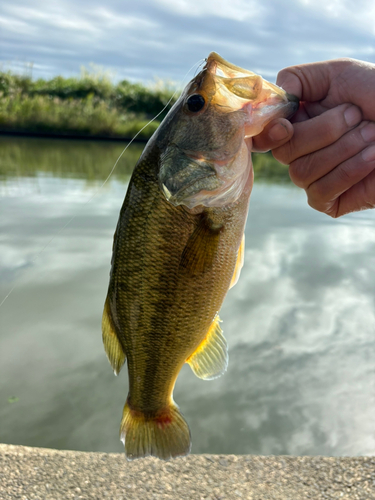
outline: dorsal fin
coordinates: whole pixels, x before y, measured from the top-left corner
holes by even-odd
[[[102,335],[104,347],[109,361],[113,369],[116,376],[118,375],[125,361],[126,357],[122,347],[114,329],[111,314],[107,297],[104,308],[102,320]]]
[[[196,350],[186,361],[190,366],[197,377],[207,380],[214,379],[220,376],[226,371],[228,363],[228,356],[227,343],[219,324],[221,320],[218,315],[216,315],[211,325],[205,338]]]
[[[243,235],[241,243],[238,251],[236,264],[233,276],[230,284],[229,289],[233,287],[237,282],[239,278],[244,262],[245,242],[245,235]]]

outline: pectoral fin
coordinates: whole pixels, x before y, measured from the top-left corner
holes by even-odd
[[[106,353],[109,361],[113,369],[116,376],[118,375],[125,361],[126,357],[122,347],[117,337],[113,324],[111,317],[111,314],[107,298],[105,303],[102,320],[102,335],[104,347]]]
[[[237,282],[239,278],[244,262],[245,241],[245,236],[244,234],[238,251],[236,264],[233,276],[230,284],[229,289],[233,287]]]
[[[191,274],[195,275],[206,271],[211,268],[218,249],[221,227],[213,227],[209,220],[204,216],[202,216],[197,226],[187,242],[181,257],[180,266],[189,270]]]
[[[227,343],[219,324],[221,320],[217,314],[204,340],[197,349],[186,361],[190,366],[197,377],[207,380],[213,379],[218,377],[226,371],[228,363],[228,358]]]

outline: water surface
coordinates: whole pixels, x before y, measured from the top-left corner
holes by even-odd
[[[256,182],[252,195],[246,233],[245,265],[238,284],[229,292],[221,312],[224,332],[228,340],[230,360],[227,373],[217,380],[206,382],[196,378],[187,365],[181,372],[175,390],[175,398],[190,425],[193,439],[193,453],[236,453],[310,455],[363,455],[375,453],[375,394],[374,371],[375,347],[375,211],[368,211],[334,220],[307,207],[304,193],[291,185]],[[0,301],[15,284],[14,291],[0,309],[0,442],[75,450],[122,451],[118,430],[127,391],[126,369],[115,378],[102,348],[100,325],[102,309],[107,290],[113,234],[131,170],[142,148],[136,145],[121,159],[115,173],[103,189],[88,203],[111,169],[123,146],[117,143],[0,138]],[[60,229],[74,216],[74,220],[59,234]]]

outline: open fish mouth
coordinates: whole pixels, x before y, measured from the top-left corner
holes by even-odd
[[[298,109],[299,105],[299,99],[295,96],[287,93],[280,87],[267,81],[252,71],[247,70],[228,62],[215,52],[213,52],[207,57],[205,69],[213,75],[218,86],[216,94],[214,98],[215,103],[222,106],[226,102],[232,106],[246,110],[251,116],[249,119],[249,124],[246,128],[245,136],[253,136],[258,134],[267,123],[273,119],[280,117],[291,118]]]
[[[228,62],[215,52],[211,52],[206,61],[205,69],[218,77],[224,78],[226,87],[234,94],[245,99],[253,99],[257,97],[262,87],[265,87],[276,95],[280,96],[284,100],[294,102],[297,106],[299,103],[299,99],[295,96],[287,93],[280,87],[265,80],[260,76],[253,72],[240,67]]]
[[[258,108],[253,108],[253,112],[261,114],[265,118],[269,116],[273,119],[280,117],[288,119],[292,117],[299,108],[299,99],[295,96],[290,94],[286,94],[287,100],[280,100],[274,99],[272,103],[271,99],[267,102],[261,103],[256,107]]]

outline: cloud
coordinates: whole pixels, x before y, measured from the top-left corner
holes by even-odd
[[[191,424],[195,452],[238,453],[275,454],[309,454],[340,455],[373,454],[375,439],[371,432],[375,400],[373,392],[372,364],[368,353],[374,350],[374,289],[371,279],[375,263],[375,237],[371,229],[375,216],[372,212],[347,217],[335,222],[305,206],[304,194],[295,189],[254,185],[246,233],[245,264],[238,283],[229,293],[220,314],[223,320],[222,326],[229,345],[229,365],[227,374],[216,381],[204,383],[183,372],[176,391],[176,398]]]
[[[268,12],[265,7],[255,0],[237,0],[230,2],[226,0],[220,0],[213,2],[210,0],[205,0],[194,2],[186,0],[158,0],[157,2],[168,10],[173,11],[183,16],[193,17],[208,16],[212,16],[222,18],[225,20],[231,19],[232,20],[241,21],[259,18]]]
[[[318,17],[324,16],[333,22],[337,22],[354,26],[364,32],[375,34],[375,6],[373,0],[361,0],[353,4],[352,0],[297,0],[300,5]]]
[[[32,5],[24,0],[15,0],[1,5],[0,20],[3,65],[18,68],[28,62],[34,63],[34,76],[45,76],[78,74],[81,65],[97,64],[111,71],[116,79],[125,78],[150,81],[155,77],[180,81],[191,66],[215,50],[227,59],[274,80],[278,70],[287,65],[344,56],[368,60],[374,57],[373,39],[375,19],[375,8],[372,2],[364,0],[353,4],[343,0],[310,2],[306,0],[293,0],[285,6],[275,0],[265,3],[241,0],[212,2],[208,0],[194,1],[144,0],[134,3],[111,0],[104,5],[96,0],[77,2],[70,0],[57,0],[47,3],[36,0]]]

